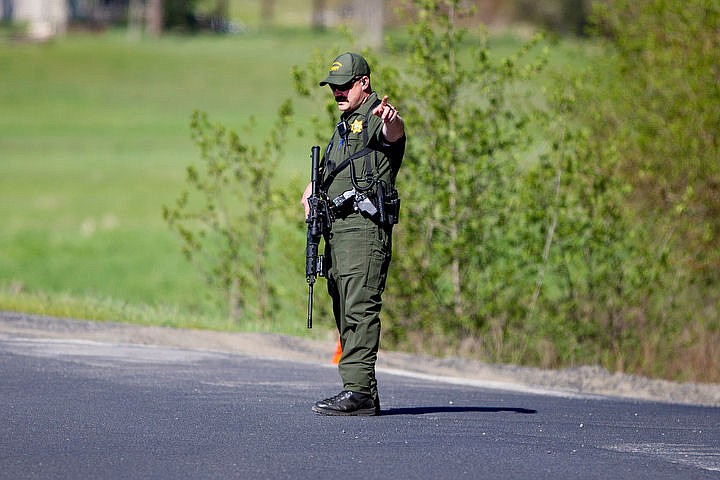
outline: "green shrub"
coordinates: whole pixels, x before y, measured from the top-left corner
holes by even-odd
[[[229,318],[242,323],[249,307],[254,306],[256,319],[269,321],[277,302],[274,285],[268,274],[268,262],[276,216],[289,201],[285,196],[285,190],[279,188],[274,182],[287,128],[292,116],[291,103],[287,101],[279,107],[277,123],[261,150],[242,140],[237,133],[219,124],[212,125],[203,112],[194,112],[191,125],[193,139],[200,149],[202,162],[201,168],[192,165],[187,168],[187,189],[182,192],[173,207],[163,207],[163,217],[182,240],[182,252],[203,272],[209,284],[216,286],[225,298]]]

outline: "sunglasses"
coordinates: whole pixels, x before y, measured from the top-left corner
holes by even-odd
[[[328,84],[331,89],[331,90],[336,91],[343,91],[342,92],[350,90],[358,80],[359,80],[363,77],[355,77],[355,78],[346,83],[341,85],[333,84]]]

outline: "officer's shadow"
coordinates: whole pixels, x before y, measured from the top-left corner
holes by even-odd
[[[506,412],[522,414],[536,414],[538,410],[514,407],[484,407],[462,406],[427,406],[425,407],[408,407],[383,409],[380,414],[383,416],[390,415],[416,415],[442,413],[463,413],[467,412],[488,413],[495,413]]]

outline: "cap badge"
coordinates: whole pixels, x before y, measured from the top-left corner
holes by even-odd
[[[330,71],[338,71],[341,67],[342,69],[342,63],[335,61],[330,68]]]

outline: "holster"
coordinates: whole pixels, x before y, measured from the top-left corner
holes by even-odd
[[[360,213],[376,222],[379,225],[383,227],[391,227],[399,222],[400,201],[397,190],[393,186],[389,186],[384,182],[378,181],[376,192],[358,193],[355,189],[349,190],[334,198],[329,204],[332,218],[344,218],[353,213]]]

